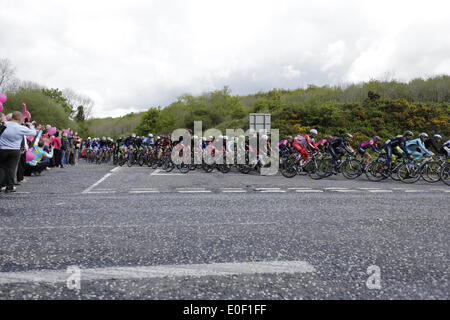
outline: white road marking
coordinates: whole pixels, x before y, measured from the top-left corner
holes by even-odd
[[[148,266],[124,267],[90,268],[91,269],[81,269],[81,281],[109,280],[124,279],[147,279],[169,277],[189,277],[222,276],[252,274],[281,274],[312,273],[316,271],[312,265],[305,261],[269,261],[265,262],[222,263],[200,264],[170,265]],[[68,279],[70,275],[64,270],[44,270],[40,271],[14,272],[6,272],[0,273],[0,284],[27,283],[65,283]]]
[[[247,191],[241,188],[223,188],[220,190],[224,193],[243,193],[247,192]]]
[[[104,181],[112,175],[112,172],[108,173],[98,181],[88,188],[83,191],[82,193],[90,193],[92,189],[93,189]],[[114,172],[117,172],[123,167],[118,167],[116,171]]]
[[[410,193],[417,193],[430,192],[427,190],[406,190],[403,192]]]
[[[113,194],[117,192],[115,191],[91,191],[87,192],[83,192],[83,194]]]
[[[295,192],[300,193],[322,193],[325,191],[321,190],[311,190],[303,189],[305,190],[298,189],[300,190],[296,190]]]
[[[359,190],[347,189],[334,189],[336,190],[331,190],[329,191],[336,192],[363,192]]]
[[[385,190],[379,189],[381,190],[368,190],[369,192],[374,193],[391,193],[394,191],[390,190]]]
[[[179,193],[210,193],[213,191],[202,189],[204,188],[194,188],[190,189],[180,189],[176,191]]]
[[[331,187],[327,188],[322,188],[325,190],[332,190],[330,191],[337,190],[343,190],[348,189],[350,188],[340,187]]]
[[[256,188],[253,190],[261,193],[284,193],[287,191],[283,190],[279,189],[281,188]]]
[[[128,193],[133,194],[138,194],[153,193],[160,193],[160,191],[158,190],[137,190],[135,191],[131,191]]]
[[[366,190],[379,190],[382,188],[359,188],[357,189]]]
[[[113,169],[109,172],[113,172],[112,173],[117,171],[122,167],[117,167]]]
[[[149,175],[154,176],[182,176],[185,174],[177,173],[168,173],[164,171],[161,170],[161,169],[157,169],[152,173]],[[160,172],[165,172],[163,173]]]

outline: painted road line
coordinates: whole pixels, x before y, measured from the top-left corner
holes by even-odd
[[[87,192],[83,192],[83,194],[113,194],[117,192],[115,191],[91,191]]]
[[[112,175],[113,173],[109,172],[111,173],[108,173],[103,177],[91,186],[83,191],[82,193],[89,193],[89,192],[100,184]],[[117,172],[123,167],[118,167],[116,171],[114,172]]]
[[[160,193],[160,191],[158,190],[136,190],[128,192],[131,194],[138,194],[153,193]]]
[[[346,193],[355,192],[362,192],[361,190],[345,189],[339,189],[334,190],[330,190],[328,191],[335,192],[341,192],[343,193],[348,192]]]
[[[224,193],[243,193],[247,192],[247,191],[241,188],[223,188],[220,190]]]
[[[216,276],[242,275],[261,274],[283,274],[312,273],[316,271],[312,265],[305,261],[271,261],[267,262],[220,263],[204,264],[167,265],[155,266],[116,267],[81,269],[81,282],[86,281],[106,280],[129,279],[147,279],[169,277],[193,277]],[[42,270],[38,271],[16,272],[0,272],[0,284],[27,283],[66,283],[71,275],[67,270]]]
[[[160,169],[156,169],[153,173],[149,174],[152,176],[182,176],[185,174],[177,173],[168,173]],[[163,172],[165,173],[160,173]]]
[[[413,189],[409,190],[405,190],[404,192],[407,193],[425,193],[423,192],[427,193],[430,191],[428,190],[420,190]]]
[[[385,190],[382,189],[378,190],[368,190],[369,192],[374,193],[391,193],[394,191],[390,190]]]
[[[357,189],[364,190],[379,190],[382,188],[359,188]]]
[[[213,191],[202,189],[181,189],[176,191],[179,193],[210,193]]]
[[[293,188],[288,188],[288,190],[310,190],[313,188],[303,187],[297,187]]]
[[[119,170],[120,170],[121,167],[117,167],[113,169],[109,172],[115,173],[113,172],[115,172]]]
[[[350,188],[340,187],[331,187],[327,188],[322,188],[325,190],[332,190],[330,191],[337,190],[343,190],[348,189]]]
[[[254,191],[262,193],[285,193],[286,191],[279,188],[255,188]]]
[[[325,191],[321,190],[306,190],[308,189],[300,190],[301,189],[297,190],[294,192],[301,193],[322,193]]]

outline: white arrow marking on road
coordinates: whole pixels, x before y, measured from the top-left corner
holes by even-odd
[[[312,273],[316,271],[312,265],[305,261],[270,261],[266,262],[223,263],[174,265],[125,267],[115,267],[101,268],[81,269],[81,281],[109,280],[124,279],[147,279],[169,277],[186,277],[223,276],[247,274],[281,274]],[[25,283],[65,283],[69,276],[64,269],[55,271],[48,270],[38,271],[0,273],[0,284]]]

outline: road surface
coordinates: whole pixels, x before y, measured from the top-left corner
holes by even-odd
[[[264,177],[255,174],[245,175],[233,171],[225,175],[218,172],[208,174],[198,170],[185,175],[142,167],[115,167],[82,164],[76,167],[47,171],[40,177],[29,177],[17,194],[0,194],[0,299],[329,299],[449,299],[450,188],[442,183],[430,184],[422,181],[412,185],[391,181],[372,183],[362,177],[352,182],[339,177],[316,181],[304,176],[287,179],[280,175]]]

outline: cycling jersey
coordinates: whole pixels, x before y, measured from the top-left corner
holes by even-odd
[[[431,151],[431,149],[434,153],[438,154],[443,155],[445,154],[442,149],[442,148],[438,146],[434,139],[428,139],[424,144],[427,149]]]
[[[441,148],[441,150],[442,154],[447,155],[445,156],[450,157],[450,140],[449,140],[443,144]]]
[[[404,154],[409,155],[410,155],[410,153],[406,147],[406,138],[402,136],[397,136],[397,137],[387,140],[384,145],[384,149],[386,153],[386,163],[388,167],[390,167],[392,159],[392,158],[393,153],[396,157],[400,158],[404,156]],[[399,152],[402,150],[403,154]]]
[[[314,139],[308,135],[304,135],[306,136],[299,136],[295,137],[295,139],[294,143],[297,141],[303,148],[307,148],[316,149],[316,148],[314,145]]]
[[[375,152],[377,153],[381,153],[380,152],[377,142],[376,142],[372,139],[373,140],[368,140],[370,141],[360,143],[358,147],[358,152],[362,154],[366,153],[367,149],[370,148]]]
[[[406,147],[410,153],[413,153],[416,157],[417,158],[422,158],[424,153],[430,156],[433,156],[434,154],[428,150],[425,146],[424,142],[419,138],[412,140],[406,142]]]

